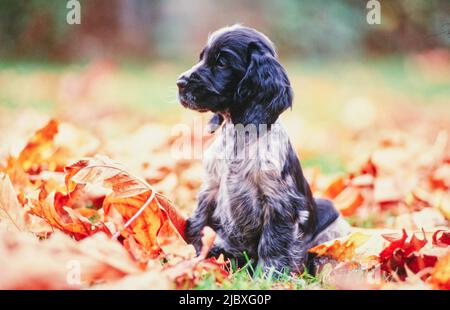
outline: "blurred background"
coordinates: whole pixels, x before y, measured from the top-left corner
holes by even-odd
[[[176,102],[176,77],[195,63],[209,33],[223,26],[241,23],[266,33],[276,45],[282,62],[289,74],[295,93],[294,108],[282,116],[305,167],[330,175],[350,170],[367,157],[387,135],[414,137],[424,148],[433,142],[439,132],[448,133],[450,121],[450,0],[381,0],[381,25],[368,25],[366,0],[316,1],[279,0],[241,0],[237,1],[201,0],[81,0],[81,25],[69,25],[66,21],[67,1],[23,0],[1,0],[0,6],[0,155],[17,153],[23,147],[24,139],[51,117],[56,117],[88,132],[97,142],[91,152],[103,152],[125,163],[157,184],[162,191],[175,198],[180,205],[191,204],[198,185],[201,169],[197,163],[185,167],[171,179],[174,162],[166,153],[157,154],[162,142],[170,139],[172,125],[181,122],[191,124],[197,114],[184,109]]]
[[[19,59],[23,58],[53,61],[70,61],[91,60],[98,57],[131,58],[135,60],[192,60],[210,32],[225,25],[243,23],[265,32],[277,45],[283,57],[296,59],[373,57],[415,52],[432,48],[449,47],[448,27],[443,26],[449,22],[450,2],[443,0],[409,0],[381,1],[382,21],[380,25],[369,25],[366,20],[368,0],[328,1],[324,0],[312,1],[284,0],[279,1],[261,0],[220,1],[216,0],[134,0],[130,1],[116,0],[81,0],[82,24],[73,26],[66,23],[67,1],[23,0],[2,0],[0,6],[2,44],[0,51],[3,57]]]

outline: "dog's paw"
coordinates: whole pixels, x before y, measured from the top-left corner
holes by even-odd
[[[216,257],[216,258],[222,254],[224,254],[225,255],[226,253],[224,249],[218,246],[213,246],[208,253],[208,257]]]

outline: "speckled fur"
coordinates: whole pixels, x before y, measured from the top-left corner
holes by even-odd
[[[204,164],[207,175],[199,195],[199,206],[193,217],[189,219],[188,237],[200,248],[200,230],[206,225],[212,226],[218,235],[212,254],[222,253],[244,261],[243,252],[245,252],[259,264],[265,267],[274,267],[279,270],[287,268],[292,271],[301,271],[306,262],[306,251],[317,243],[341,236],[344,231],[341,227],[328,226],[331,228],[313,237],[315,218],[309,218],[313,214],[314,200],[310,200],[300,192],[296,183],[296,176],[289,173],[283,173],[287,165],[296,165],[295,161],[287,164],[288,154],[293,151],[287,135],[278,122],[262,137],[245,140],[245,147],[236,147],[238,133],[234,126],[228,121],[217,138],[205,153]],[[264,143],[258,144],[259,139],[272,141],[264,148]],[[292,173],[299,172],[300,166],[295,169],[289,169]],[[246,152],[247,158],[240,158],[241,152]],[[235,153],[230,154],[230,150],[235,150]]]
[[[177,82],[180,102],[186,107],[200,112],[211,111],[216,114],[210,122],[212,132],[224,122],[220,132],[205,154],[204,162],[206,177],[199,193],[197,209],[187,222],[185,233],[187,238],[199,252],[201,245],[201,231],[206,226],[212,227],[217,233],[217,239],[210,255],[224,254],[237,259],[240,264],[245,263],[244,252],[256,263],[267,269],[273,267],[278,270],[288,269],[295,272],[301,271],[306,264],[307,250],[318,242],[344,235],[347,231],[337,223],[343,222],[341,218],[331,223],[337,216],[337,212],[329,201],[314,199],[302,171],[300,163],[287,135],[278,120],[279,115],[291,106],[293,94],[287,74],[279,62],[273,45],[267,37],[253,29],[237,25],[219,30],[210,37],[200,56],[199,63],[181,75]]]

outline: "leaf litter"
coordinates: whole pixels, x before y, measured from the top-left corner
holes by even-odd
[[[35,132],[18,155],[6,157],[0,167],[0,244],[1,250],[0,287],[4,289],[52,289],[63,288],[122,289],[145,288],[178,289],[194,288],[207,276],[212,277],[219,287],[236,272],[223,257],[206,257],[214,242],[215,233],[207,227],[204,231],[202,252],[197,255],[193,247],[184,240],[185,213],[168,198],[173,193],[192,202],[200,181],[201,169],[196,161],[175,162],[164,159],[174,139],[158,142],[162,156],[155,155],[155,162],[142,162],[142,177],[137,177],[126,167],[104,155],[97,155],[97,148],[87,147],[85,155],[57,141],[60,128],[72,128],[71,138],[80,133],[71,125],[52,120]],[[350,236],[317,246],[309,251],[318,260],[325,257],[327,264],[322,264],[319,269],[327,271],[324,282],[337,288],[357,288],[355,282],[361,287],[380,289],[399,289],[413,286],[428,289],[450,289],[450,283],[449,175],[450,165],[446,132],[440,132],[432,145],[425,146],[405,136],[388,136],[380,140],[378,146],[353,172],[339,175],[331,179],[316,172],[310,183],[315,194],[332,199],[342,214],[357,226],[374,214],[378,214],[370,229],[356,228]],[[81,271],[79,276],[69,271],[79,267]],[[167,180],[174,180],[172,185],[159,186]],[[157,191],[165,186],[168,190]]]

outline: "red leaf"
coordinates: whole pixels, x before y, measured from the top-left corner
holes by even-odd
[[[441,230],[437,230],[433,235],[432,240],[433,240],[433,244],[439,246],[450,246],[450,231]],[[441,234],[439,237],[437,236],[440,234]]]
[[[390,244],[390,245],[383,250],[380,254],[380,258],[382,261],[387,260],[393,256],[395,250],[399,248],[402,248],[407,238],[407,235],[406,230],[402,229],[402,237],[398,239],[393,238],[392,236],[387,235],[383,235],[381,236],[391,243]]]

